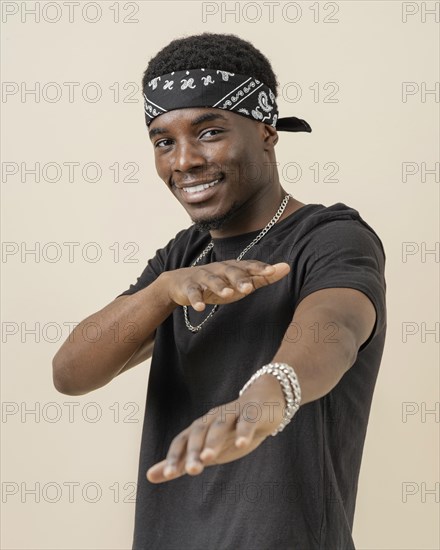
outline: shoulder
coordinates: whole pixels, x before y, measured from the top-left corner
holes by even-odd
[[[319,248],[325,247],[326,249],[333,248],[336,250],[339,246],[347,246],[349,247],[362,245],[385,257],[385,252],[383,244],[379,236],[370,224],[367,223],[357,210],[341,202],[328,206],[320,205],[312,205],[316,207],[311,209],[305,217],[298,228],[299,232],[298,237],[303,241],[301,245],[308,244],[312,244]]]

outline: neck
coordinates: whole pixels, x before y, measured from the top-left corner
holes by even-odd
[[[226,238],[263,229],[275,215],[279,208],[283,200],[288,193],[279,186],[278,193],[273,193],[271,197],[266,197],[258,201],[253,198],[242,205],[228,221],[219,229],[210,231],[211,238]],[[279,222],[295,212],[305,204],[291,197],[278,221]]]

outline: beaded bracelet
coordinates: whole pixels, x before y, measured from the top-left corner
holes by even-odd
[[[248,387],[258,378],[262,375],[269,373],[276,377],[280,382],[284,395],[287,406],[284,413],[284,417],[279,426],[271,435],[274,436],[281,432],[292,419],[300,407],[301,401],[301,390],[294,368],[285,363],[269,363],[260,368],[246,383],[240,391],[238,396],[241,396]]]

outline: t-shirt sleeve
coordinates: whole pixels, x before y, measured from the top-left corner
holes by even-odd
[[[149,259],[147,265],[141,274],[137,279],[136,283],[131,284],[129,288],[117,296],[115,298],[125,295],[131,295],[145,288],[153,282],[165,269],[166,261],[172,248],[175,244],[178,238],[184,230],[182,230],[172,239],[168,243],[165,247],[156,250],[155,256]]]
[[[386,325],[386,283],[384,274],[386,256],[381,242],[377,235],[360,221],[352,220],[338,220],[329,223],[314,232],[304,249],[305,256],[303,265],[304,277],[297,304],[308,295],[318,290],[328,288],[354,288],[364,293],[374,305],[376,312],[376,321],[372,332],[367,341],[362,344],[360,350],[364,349],[373,338]]]

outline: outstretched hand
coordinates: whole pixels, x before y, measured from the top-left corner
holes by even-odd
[[[280,280],[290,272],[290,267],[288,263],[284,262],[272,265],[256,260],[228,260],[204,265],[178,269],[166,272],[161,275],[167,277],[167,286],[169,298],[177,305],[186,306],[191,306],[198,311],[203,311],[207,304],[228,304],[239,300],[252,293],[263,286],[267,286]]]
[[[279,425],[283,417],[285,404],[283,392],[277,379],[270,374],[266,374],[257,379],[243,394],[240,398],[210,410],[203,416],[197,419],[187,428],[178,434],[172,441],[165,459],[153,465],[147,472],[147,479],[154,484],[178,478],[185,474],[196,475],[202,473],[205,467],[230,462],[246,456],[259,446]]]

